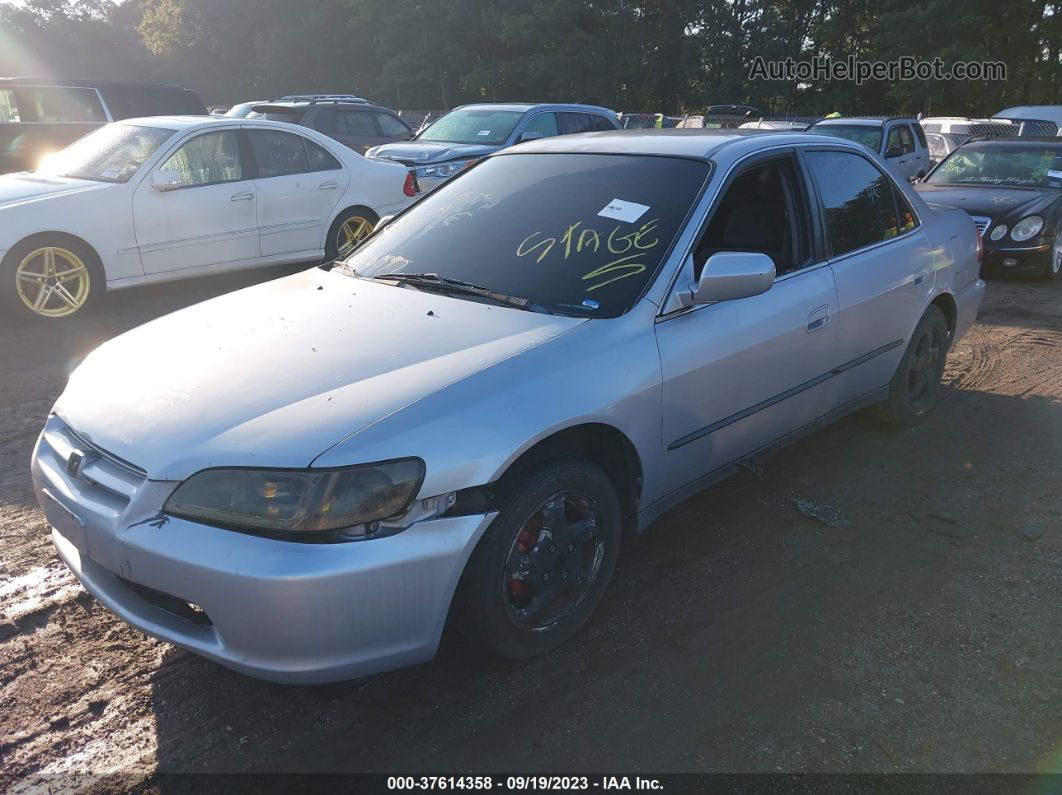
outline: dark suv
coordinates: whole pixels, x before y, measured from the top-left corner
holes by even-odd
[[[363,154],[370,148],[381,144],[410,140],[414,134],[412,128],[394,111],[353,95],[291,95],[254,105],[251,117],[293,123],[316,130]]]
[[[127,118],[164,115],[199,115],[208,113],[197,92],[172,85],[145,83],[46,78],[16,77],[0,79],[0,173],[34,169],[43,156],[63,148],[86,133],[109,122]]]

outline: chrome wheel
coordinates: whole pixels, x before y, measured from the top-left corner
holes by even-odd
[[[80,257],[71,251],[61,247],[48,246],[35,249],[25,256],[15,270],[17,295],[29,310],[39,316],[49,318],[59,318],[68,316],[78,311],[88,300],[91,289],[91,276],[88,267]]]
[[[586,495],[575,492],[561,492],[547,499],[526,520],[517,534],[503,567],[502,596],[508,617],[518,628],[542,631],[557,625],[574,612],[599,576],[605,551],[601,517],[595,502]]]
[[[374,223],[369,219],[360,215],[353,215],[345,220],[338,228],[336,236],[336,250],[339,257],[344,257],[351,251],[366,237],[374,230]]]

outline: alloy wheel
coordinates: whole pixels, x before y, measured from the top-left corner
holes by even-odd
[[[557,494],[544,501],[527,519],[515,538],[503,568],[502,596],[507,614],[512,622],[523,629],[543,631],[555,626],[573,613],[598,577],[604,557],[605,546],[601,530],[602,522],[597,506],[589,496],[568,490]]]
[[[16,269],[16,289],[19,297],[28,309],[41,317],[58,318],[69,316],[79,310],[87,302],[91,288],[91,276],[88,268],[81,258],[68,249],[52,246],[47,246],[36,249],[23,258]]]
[[[339,257],[343,257],[356,247],[359,243],[373,231],[374,225],[372,221],[360,215],[354,215],[344,221],[337,230],[336,243],[336,250]]]

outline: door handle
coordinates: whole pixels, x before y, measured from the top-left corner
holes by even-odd
[[[916,286],[920,285],[924,283],[928,275],[928,268],[922,268],[919,272],[914,275],[913,284]]]
[[[824,328],[828,325],[830,314],[830,310],[829,306],[822,306],[812,311],[809,315],[807,321],[807,332],[810,333]]]
[[[327,181],[320,184],[319,187],[320,190],[330,190],[338,188],[338,183],[334,181]]]
[[[237,201],[250,200],[254,198],[254,194],[251,192],[241,193],[235,194],[230,197],[230,201]]]

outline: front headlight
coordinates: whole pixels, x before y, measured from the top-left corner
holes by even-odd
[[[989,238],[993,241],[997,241],[1001,239],[1006,235],[1008,228],[1006,224],[998,224],[992,231]]]
[[[1042,217],[1035,215],[1031,215],[1018,222],[1013,228],[1011,232],[1012,239],[1019,242],[1027,240],[1037,235],[1043,229],[1043,221]]]
[[[425,166],[417,169],[415,174],[419,177],[449,178],[475,161],[475,159],[460,160],[443,163],[437,165]]]
[[[375,522],[404,513],[410,507],[424,478],[424,464],[420,459],[411,458],[333,470],[292,470],[212,469],[199,472],[181,484],[164,505],[164,513],[191,520],[238,530],[286,535],[290,537],[308,536],[307,540],[327,540],[328,533],[336,535],[335,541],[372,537],[376,533]]]

